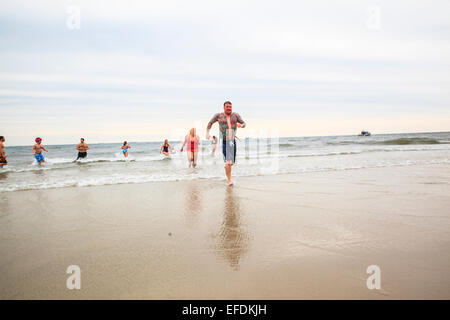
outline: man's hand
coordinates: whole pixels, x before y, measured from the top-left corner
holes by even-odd
[[[239,123],[237,123],[237,127],[240,128],[242,128],[242,125]]]

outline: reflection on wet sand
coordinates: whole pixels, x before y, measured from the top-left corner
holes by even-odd
[[[6,217],[7,216],[11,214],[12,212],[9,201],[9,198],[5,196],[4,197],[4,193],[0,193],[0,218]],[[0,174],[0,178],[2,175],[3,174]]]
[[[224,201],[223,219],[219,233],[219,242],[217,246],[217,252],[229,262],[230,266],[237,270],[239,266],[240,259],[246,251],[248,247],[248,236],[241,224],[241,216],[242,212],[240,206],[240,202],[239,198],[235,193],[235,188],[227,188]]]
[[[184,212],[186,221],[188,225],[192,227],[197,224],[202,207],[202,201],[201,192],[197,184],[193,183],[188,183],[185,192],[185,208]]]

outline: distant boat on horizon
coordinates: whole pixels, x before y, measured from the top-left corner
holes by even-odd
[[[371,133],[368,131],[362,130],[360,134],[357,136],[371,136]]]

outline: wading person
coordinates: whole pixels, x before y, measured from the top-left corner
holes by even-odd
[[[87,157],[87,150],[89,150],[89,147],[87,143],[85,143],[85,139],[81,137],[79,145],[78,143],[75,150],[78,150],[78,156],[76,160],[74,161],[80,160],[78,159],[83,159]]]
[[[216,136],[213,136],[211,142],[211,146],[212,150],[211,155],[214,156],[215,154],[217,144],[217,140]]]
[[[232,112],[232,104],[229,100],[224,103],[224,112],[215,114],[209,122],[207,126],[206,138],[208,141],[210,137],[209,132],[212,125],[217,121],[219,125],[220,134],[222,141],[222,148],[223,156],[225,164],[225,171],[229,186],[233,185],[231,178],[232,165],[235,163],[236,157],[236,140],[235,142],[236,132],[237,128],[244,128],[246,124],[242,119],[238,113]]]
[[[187,145],[187,156],[189,164],[189,167],[193,166],[195,168],[196,166],[198,154],[198,147],[200,140],[199,136],[197,135],[196,134],[196,129],[192,127],[189,134],[185,136],[185,138],[182,146],[180,151],[183,152],[184,146]]]
[[[163,144],[160,149],[160,155],[161,153],[164,154],[166,156],[170,156],[170,153],[168,152],[172,152],[173,153],[174,151],[171,145],[169,144],[167,139],[166,138]]]
[[[5,138],[4,136],[0,136],[0,168],[4,168],[2,167],[8,164],[6,158],[5,150],[4,146]]]
[[[48,151],[42,143],[42,138],[39,137],[35,139],[36,144],[32,147],[32,151],[38,164],[41,165],[44,161],[45,163],[45,159],[42,153],[42,151],[48,152]]]
[[[129,157],[128,156],[128,150],[132,147],[126,142],[128,141],[124,141],[124,142],[121,148],[122,150],[122,152],[125,158]]]

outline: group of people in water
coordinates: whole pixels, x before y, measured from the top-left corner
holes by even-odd
[[[46,162],[45,158],[43,154],[43,151],[48,152],[46,148],[42,143],[43,139],[39,137],[35,138],[35,143],[32,148],[32,151],[37,163],[40,165],[45,162]],[[76,146],[76,150],[78,150],[78,155],[74,162],[87,157],[87,150],[89,150],[89,147],[84,138],[81,138],[79,143]]]
[[[242,119],[239,114],[232,112],[232,104],[229,100],[224,103],[224,112],[215,114],[208,124],[206,132],[206,139],[211,141],[212,151],[212,155],[216,154],[217,138],[213,135],[212,140],[209,133],[212,126],[217,121],[219,125],[220,136],[222,141],[222,151],[225,164],[224,166],[228,184],[230,186],[234,185],[231,179],[231,169],[236,161],[236,132],[237,128],[244,128],[246,124]],[[200,141],[200,137],[196,134],[196,129],[193,127],[185,137],[180,152],[183,152],[186,145],[187,156],[189,167],[196,167]],[[42,144],[43,138],[37,137],[31,150],[39,166],[46,161],[43,152],[48,152],[47,148]],[[77,152],[78,150],[78,155],[74,162],[86,158],[89,146],[82,137],[76,147]],[[8,164],[6,157],[4,145],[5,140],[5,136],[0,136],[0,168]],[[174,148],[170,145],[166,139],[160,149],[160,153],[170,157],[170,153],[175,153]],[[124,157],[127,158],[131,147],[126,140],[121,147]]]
[[[199,145],[200,139],[196,132],[196,128],[191,128],[189,134],[185,136],[183,144],[179,152],[183,152],[184,147],[187,146],[187,156],[189,167],[196,167],[198,154],[199,150]],[[169,150],[170,148],[170,152],[175,153],[175,152],[171,145],[169,144],[167,138],[161,147],[160,152],[166,156],[170,155]],[[216,149],[217,139],[214,135],[211,142],[212,148],[212,155],[214,155]]]

